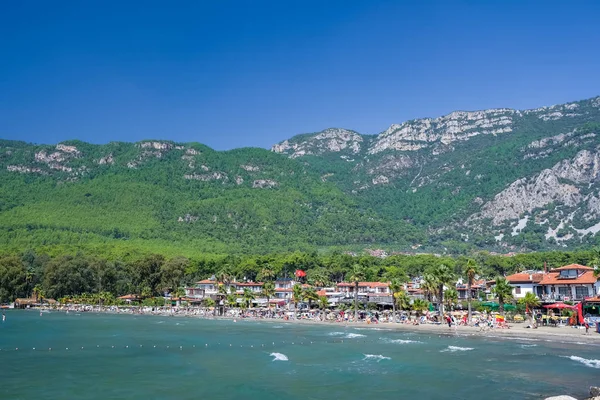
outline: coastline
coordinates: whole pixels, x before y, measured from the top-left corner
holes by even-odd
[[[534,329],[526,327],[528,323],[510,323],[508,328],[498,328],[482,331],[478,327],[470,326],[461,326],[449,328],[446,324],[435,324],[431,323],[415,325],[408,323],[400,323],[382,322],[369,324],[365,322],[343,322],[323,321],[308,319],[292,319],[286,320],[279,318],[234,317],[230,316],[208,316],[189,313],[183,310],[174,310],[170,312],[147,312],[137,313],[95,309],[85,310],[70,309],[69,312],[79,312],[97,314],[130,315],[136,315],[189,318],[218,321],[218,320],[244,322],[264,322],[278,324],[282,323],[349,328],[413,332],[414,333],[429,333],[447,336],[512,339],[533,340],[539,341],[557,340],[563,342],[582,344],[591,344],[600,346],[600,334],[590,329],[589,334],[585,335],[585,330],[576,327],[564,326],[554,327],[544,326]],[[65,312],[68,310],[62,309],[47,308],[49,312]],[[39,309],[33,309],[29,311],[36,311]]]

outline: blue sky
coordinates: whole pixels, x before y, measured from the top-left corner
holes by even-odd
[[[472,110],[496,107],[532,108],[600,95],[600,30],[597,25],[600,1],[360,1],[346,0],[226,1],[27,1],[1,2],[0,13],[0,137],[42,143],[76,139],[92,142],[135,141],[150,138],[200,142],[220,150],[246,146],[268,147],[295,134],[319,131],[328,127],[342,127],[368,134],[380,133],[391,124],[415,118],[442,115],[455,110]]]

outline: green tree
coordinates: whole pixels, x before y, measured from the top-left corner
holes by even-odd
[[[269,282],[273,280],[275,277],[275,273],[271,265],[267,263],[263,265],[263,266],[260,270],[257,276],[257,280],[265,282]]]
[[[308,301],[309,305],[309,311],[312,307],[312,302],[314,301],[318,301],[319,297],[315,288],[313,287],[309,287],[305,289],[302,295],[303,299]]]
[[[255,299],[256,297],[255,293],[251,290],[247,288],[244,288],[242,296],[243,301],[247,304],[248,309],[252,307],[252,303]]]
[[[467,292],[468,314],[468,324],[470,324],[472,320],[472,286],[477,275],[481,275],[481,269],[474,259],[468,259],[463,269],[463,273],[466,278],[467,282]]]
[[[276,293],[274,283],[270,281],[268,281],[263,284],[262,291],[262,296],[266,298],[267,300],[267,306],[270,310],[270,299],[274,297]]]
[[[161,280],[163,288],[168,288],[174,291],[181,286],[187,269],[190,263],[186,257],[176,257],[166,261],[161,266],[160,275],[161,273]]]
[[[389,283],[389,288],[392,298],[393,313],[392,315],[394,323],[396,320],[396,309],[397,299],[396,295],[400,293],[404,288],[404,286],[400,281],[399,279],[394,279]]]
[[[365,279],[365,272],[364,267],[359,264],[354,264],[349,274],[348,280],[354,284],[354,322],[358,321],[358,293],[359,283]]]
[[[504,315],[504,307],[505,301],[513,298],[512,294],[513,288],[504,277],[498,276],[496,279],[495,285],[493,289],[493,293],[495,294],[498,299],[499,307],[499,312]]]
[[[37,300],[37,302],[41,303],[45,295],[45,292],[41,285],[36,285],[33,289],[33,294],[34,296]]]
[[[329,286],[331,283],[328,272],[325,268],[316,268],[308,271],[307,274],[307,282],[312,285],[316,287],[320,287],[320,288]]]
[[[412,308],[416,313],[416,317],[419,318],[423,312],[427,311],[429,307],[429,302],[423,299],[418,298],[413,300]]]
[[[458,298],[458,293],[456,289],[454,288],[448,288],[444,293],[445,301],[447,306],[450,311],[456,302],[457,302]]]
[[[439,264],[431,270],[431,275],[433,276],[434,282],[437,287],[437,292],[436,296],[438,301],[440,314],[442,317],[444,314],[444,286],[453,286],[455,282],[455,277],[451,269],[447,265],[443,264]]]
[[[320,309],[323,310],[327,309],[329,306],[329,302],[327,297],[325,296],[319,296],[318,304]]]
[[[302,302],[303,292],[302,285],[297,283],[293,286],[292,291],[293,300],[294,304],[294,308],[295,310],[294,315],[296,315],[298,308],[298,304],[301,300]]]
[[[395,302],[400,309],[401,310],[409,310],[411,305],[410,302],[411,301],[406,291],[402,290],[400,291],[399,291],[394,294],[395,298]]]
[[[535,308],[540,306],[540,301],[537,297],[536,295],[531,292],[527,292],[523,298],[519,299],[519,303],[525,306],[527,313],[527,317],[530,318],[530,323],[534,324],[533,323],[533,319],[534,309]]]

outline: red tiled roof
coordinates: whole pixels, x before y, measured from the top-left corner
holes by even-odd
[[[196,284],[218,284],[218,282],[214,280],[206,279],[196,282]]]
[[[138,296],[134,294],[129,294],[122,296],[118,297],[119,299],[126,300],[137,300],[138,298]]]
[[[598,278],[594,276],[592,268],[574,278],[560,278],[560,272],[551,272],[544,276],[544,277],[539,284],[545,285],[566,284],[564,285],[583,284],[594,284],[597,282]]]
[[[288,288],[276,288],[275,291],[278,292],[292,292],[292,289]]]
[[[523,272],[521,273],[517,273],[507,276],[506,279],[509,283],[539,283],[544,277],[544,273],[529,273]]]
[[[558,268],[552,269],[551,272],[565,270],[577,269],[580,270],[593,270],[593,268],[586,266],[578,264],[572,264],[564,266]]]
[[[324,290],[319,290],[318,292],[317,290],[317,295],[320,296],[326,296],[327,292]]]
[[[263,286],[263,283],[261,282],[238,282],[240,283],[235,283],[236,286]]]
[[[372,288],[379,287],[388,287],[389,285],[388,283],[380,282],[359,282],[358,286],[361,287],[368,287]],[[338,287],[354,287],[355,283],[342,282],[337,284]]]

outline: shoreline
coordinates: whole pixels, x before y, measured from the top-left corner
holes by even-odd
[[[446,324],[422,324],[382,322],[378,323],[321,321],[308,319],[290,319],[220,316],[208,316],[188,313],[180,310],[173,312],[144,312],[140,313],[124,312],[117,312],[110,310],[95,309],[89,310],[68,309],[71,312],[101,314],[170,317],[188,318],[217,321],[258,322],[294,324],[363,329],[413,332],[414,333],[431,333],[448,336],[453,336],[519,340],[551,341],[555,339],[564,342],[583,344],[595,344],[600,346],[600,334],[590,329],[589,334],[585,335],[585,330],[570,326],[558,327],[541,326],[535,329],[526,328],[527,323],[511,323],[508,328],[495,328],[483,331],[479,327],[469,326],[461,326],[449,328]],[[45,308],[47,309],[31,309],[22,311],[45,311],[66,313],[66,309]]]

